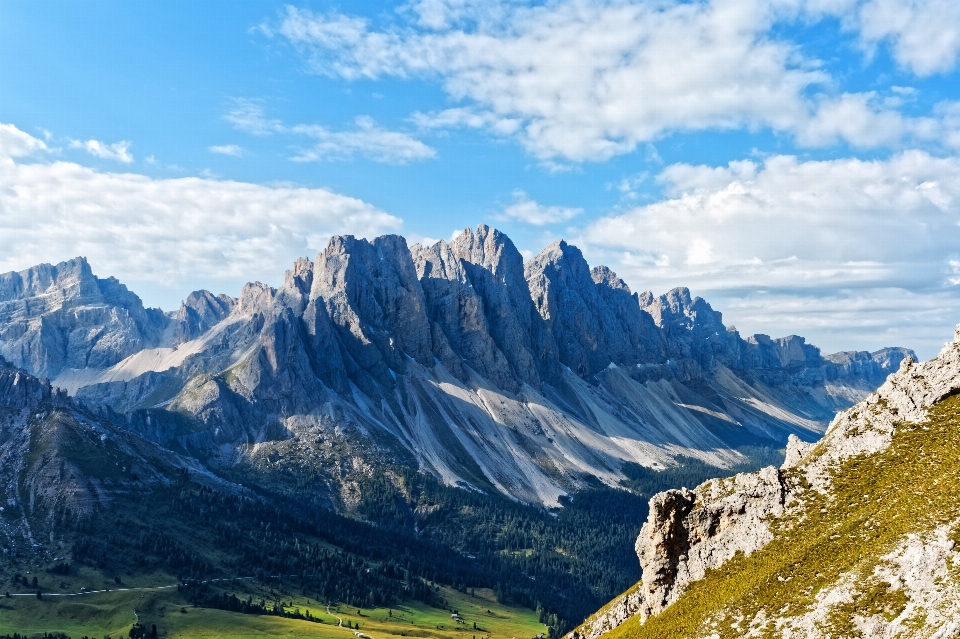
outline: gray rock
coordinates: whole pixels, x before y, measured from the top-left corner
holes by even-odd
[[[542,379],[555,379],[559,373],[555,345],[546,327],[541,321],[533,302],[524,273],[523,259],[511,240],[500,232],[485,225],[479,225],[475,232],[468,228],[454,239],[450,247],[452,252],[462,260],[464,269],[483,304],[483,310],[491,335],[508,361],[515,376],[532,387],[539,387]]]
[[[464,382],[468,376],[461,366],[461,361],[500,388],[515,393],[520,390],[520,381],[514,375],[510,364],[491,334],[483,301],[472,282],[465,265],[446,242],[442,241],[428,248],[414,246],[412,250],[417,271],[424,293],[431,322],[440,333],[433,341],[433,351],[448,370],[452,371]]]
[[[94,276],[85,258],[81,257],[55,265],[44,264],[24,271],[0,274],[0,354],[12,363],[40,376],[54,378],[65,368],[106,368],[143,349],[158,345],[170,321],[160,310],[144,308],[139,298],[113,278],[100,279]]]
[[[215,295],[206,290],[194,291],[189,295],[173,318],[176,323],[176,334],[174,342],[178,344],[198,338],[229,316],[237,304],[237,300],[227,295]]]

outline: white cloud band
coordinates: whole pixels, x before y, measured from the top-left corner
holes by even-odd
[[[642,2],[567,0],[531,7],[499,2],[486,7],[462,0],[422,0],[411,5],[417,20],[406,28],[390,27],[377,30],[367,20],[334,12],[325,14],[289,7],[276,30],[303,53],[314,72],[343,78],[418,77],[438,79],[448,94],[466,105],[434,113],[413,115],[420,127],[466,126],[517,137],[530,153],[542,160],[601,160],[632,151],[640,144],[677,132],[765,128],[791,135],[802,145],[815,146],[847,142],[857,147],[898,146],[909,140],[939,138],[927,118],[907,117],[874,92],[829,94],[834,81],[819,60],[806,58],[798,46],[772,34],[775,25],[813,15],[836,13],[860,30],[864,45],[894,39],[896,54],[920,71],[952,67],[960,42],[949,35],[960,28],[960,9],[949,9],[942,31],[936,35],[931,61],[925,63],[906,43],[921,39],[938,5],[950,0],[913,0],[911,23],[898,32],[875,28],[887,0],[858,3],[853,0],[725,0]]]
[[[138,174],[102,172],[69,162],[20,162],[13,157],[43,150],[43,143],[12,126],[0,124],[0,234],[4,245],[17,248],[0,252],[0,271],[17,270],[43,262],[54,262],[85,254],[101,275],[116,275],[136,289],[145,284],[181,294],[184,283],[226,281],[241,283],[256,278],[276,285],[296,257],[321,250],[330,234],[363,232],[375,235],[400,229],[401,221],[360,200],[321,189],[259,185],[233,181],[196,178],[154,179]]]
[[[717,168],[681,164],[668,167],[659,177],[668,197],[662,201],[598,219],[585,227],[579,240],[593,259],[610,263],[633,285],[658,291],[680,285],[690,286],[710,299],[724,299],[733,307],[749,307],[772,326],[774,317],[793,305],[797,315],[811,307],[798,300],[822,299],[825,313],[831,300],[837,301],[834,328],[843,329],[843,299],[884,301],[893,288],[931,308],[944,307],[944,300],[953,300],[949,306],[960,318],[960,293],[956,286],[958,276],[952,264],[960,259],[960,157],[940,158],[921,151],[908,151],[885,160],[869,161],[851,159],[803,162],[792,156],[772,156],[761,163],[744,161]],[[899,311],[901,318],[910,313],[904,300]],[[815,331],[818,317],[812,314],[807,319]],[[802,322],[793,321],[793,330],[802,331]],[[763,311],[762,298],[770,304]],[[786,330],[786,316],[780,330]]]

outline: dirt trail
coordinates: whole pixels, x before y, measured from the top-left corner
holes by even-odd
[[[328,605],[327,604],[326,609],[328,615],[335,616],[338,620],[338,627],[342,627],[343,626],[343,622],[342,618],[341,618],[330,611],[330,606]]]

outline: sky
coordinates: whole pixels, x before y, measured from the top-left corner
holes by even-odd
[[[708,301],[744,334],[801,335],[827,352],[906,346],[928,359],[952,336],[960,311],[960,8],[956,0],[558,0],[545,2],[449,0],[279,3],[255,0],[186,2],[0,0],[0,273],[85,255],[98,275],[118,277],[150,305],[174,311],[190,291],[201,288],[236,295],[244,282],[258,280],[277,286],[296,258],[321,252],[332,234],[403,234],[411,244],[449,240],[466,227],[486,223],[505,231],[528,259],[559,238],[578,246],[592,265],[607,264],[637,292],[685,286]]]

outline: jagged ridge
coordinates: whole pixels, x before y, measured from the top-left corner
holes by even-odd
[[[96,278],[84,259],[0,276],[0,351],[17,365],[47,377],[89,403],[117,411],[116,422],[161,444],[218,465],[255,464],[279,455],[280,464],[311,464],[331,476],[334,494],[343,477],[373,464],[414,465],[452,484],[499,490],[524,501],[556,505],[559,496],[577,489],[591,476],[616,485],[623,460],[651,467],[669,466],[680,453],[723,468],[742,460],[736,445],[782,445],[789,433],[814,440],[834,412],[870,392],[910,352],[899,349],[825,357],[801,338],[739,337],[705,301],[680,288],[661,296],[634,293],[607,267],[590,268],[578,249],[561,240],[525,264],[509,237],[482,225],[431,247],[410,246],[398,235],[367,240],[335,236],[314,261],[298,260],[280,289],[249,283],[236,299],[203,291],[192,294],[175,314],[146,308],[116,280]]]

